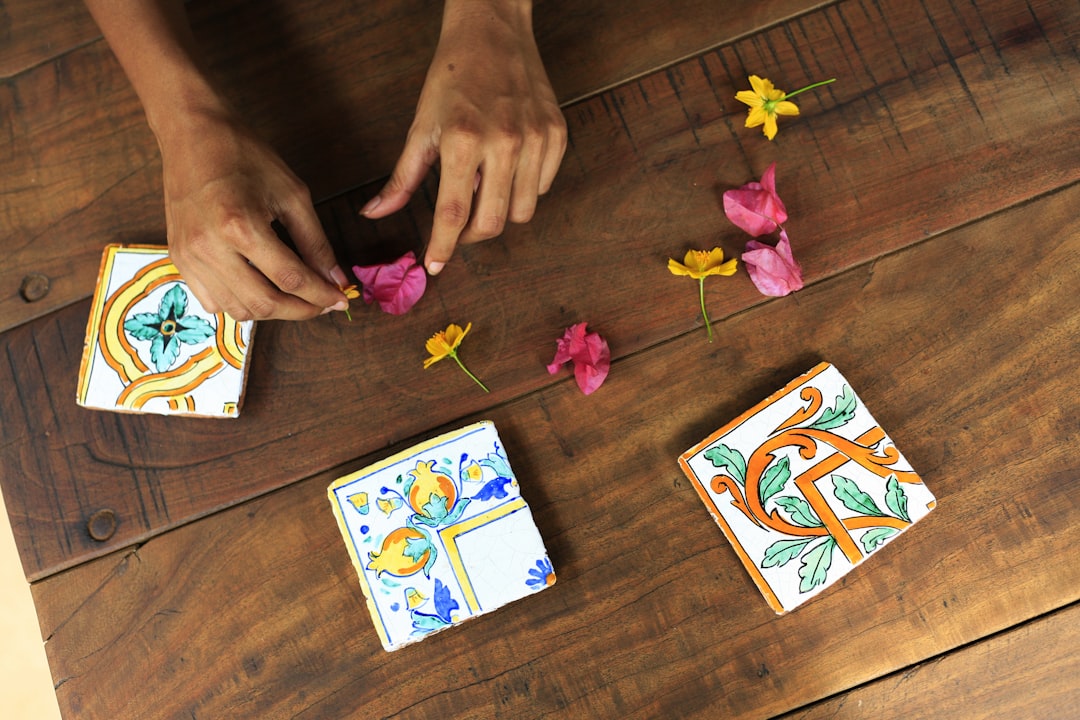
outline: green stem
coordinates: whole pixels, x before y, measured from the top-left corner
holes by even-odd
[[[472,373],[467,369],[457,356],[456,352],[452,352],[450,355],[464,372],[486,392],[489,392],[488,388]]]
[[[345,311],[347,318],[351,323],[352,320],[350,310],[349,308],[346,308]]]
[[[814,83],[791,93],[786,93],[783,99],[787,100],[799,94],[804,92],[830,83],[835,82],[836,78],[832,78],[827,80]]]
[[[704,296],[704,277],[699,278],[699,291],[700,303],[703,316],[706,325],[708,337],[708,341],[711,343],[713,338],[711,326],[706,310]]]

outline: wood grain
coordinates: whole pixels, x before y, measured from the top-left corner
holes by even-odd
[[[88,304],[68,308],[0,336],[0,382],[16,390],[0,397],[0,476],[28,576],[35,579],[419,434],[552,383],[543,369],[563,328],[584,319],[607,336],[617,357],[630,355],[701,326],[694,287],[664,271],[666,257],[717,244],[736,254],[746,237],[724,220],[719,209],[719,193],[755,177],[773,160],[780,160],[779,187],[792,215],[787,227],[810,283],[1080,179],[1080,146],[1058,125],[1080,118],[1075,63],[1060,46],[1080,28],[1080,17],[1049,1],[1039,5],[1039,34],[1021,34],[1013,2],[997,0],[968,21],[972,42],[959,54],[925,46],[942,20],[898,0],[878,5],[882,17],[864,13],[863,5],[840,4],[582,102],[567,112],[574,139],[559,186],[544,202],[535,221],[494,241],[465,249],[406,319],[359,311],[353,324],[335,316],[301,324],[266,323],[259,330],[242,418],[226,422],[115,415],[78,409],[72,402]],[[784,67],[792,85],[824,74],[855,54],[854,79],[803,101],[803,117],[785,124],[775,144],[739,128],[743,115],[729,98],[743,82],[743,63]],[[404,215],[373,226],[354,214],[373,187],[323,203],[319,211],[342,256],[364,263],[416,246],[430,220],[431,184]],[[420,370],[424,339],[448,323],[470,321],[475,328],[462,355],[494,391],[491,398],[471,392],[468,379],[444,366]],[[730,316],[764,301],[743,275],[708,283],[708,305],[715,319]],[[119,529],[108,543],[90,540],[85,521],[103,507],[117,513]],[[1034,84],[1058,85],[1058,115],[1030,114],[1027,102]],[[826,47],[834,48],[833,68],[821,61]],[[982,103],[957,102],[968,89]]]
[[[68,717],[425,717],[758,718],[793,710],[1080,600],[1080,565],[1071,561],[1080,533],[1076,346],[1080,330],[1080,232],[1064,231],[1080,199],[1080,183],[1069,188],[860,266],[783,300],[763,304],[720,323],[717,343],[691,333],[617,361],[605,386],[586,399],[569,380],[453,423],[494,419],[560,578],[544,592],[393,654],[382,652],[324,493],[331,479],[390,453],[389,449],[151,539],[142,545],[33,584],[61,706]],[[840,368],[940,501],[935,511],[839,584],[789,615],[774,617],[674,461],[679,453],[822,358]]]
[[[28,40],[24,33],[41,30],[35,37],[57,35],[53,50],[67,48],[66,33],[91,38],[90,43],[58,56],[40,57],[28,70],[0,84],[0,107],[6,132],[0,134],[0,225],[4,230],[0,259],[0,331],[91,295],[100,249],[109,242],[165,242],[160,160],[136,98],[104,41],[91,37],[79,0],[67,0],[61,7],[74,21],[61,29],[41,29],[34,0],[17,0],[0,5],[0,34],[6,16],[20,40],[8,50],[16,55]],[[388,175],[403,143],[438,34],[441,4],[422,0],[279,0],[263,1],[190,2],[189,16],[215,78],[256,131],[270,141],[318,197],[328,197]],[[537,39],[559,99],[569,102],[823,4],[809,0],[739,0],[721,5],[709,0],[678,0],[659,6],[647,0],[625,0],[621,2],[546,0],[535,9]],[[17,292],[29,273],[45,274],[52,284],[47,297],[27,304]]]
[[[785,716],[779,720],[806,720],[859,718],[962,717],[971,720],[1040,720],[1069,715],[1068,707],[1080,708],[1080,655],[1076,651],[1080,644],[1080,605],[1073,605],[935,659]]]

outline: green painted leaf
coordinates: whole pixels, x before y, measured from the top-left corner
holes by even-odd
[[[762,504],[766,503],[770,498],[782,490],[789,479],[791,475],[790,470],[790,462],[789,458],[785,456],[778,461],[770,465],[763,474],[759,491]]]
[[[745,480],[747,463],[744,457],[739,451],[722,443],[704,452],[704,456],[713,463],[715,467],[720,468],[727,467],[730,471],[732,476],[741,486],[745,486]]]
[[[172,365],[178,356],[180,343],[171,336],[167,338],[161,334],[157,334],[153,339],[151,346],[151,358],[155,366],[156,372],[166,372]]]
[[[854,481],[839,475],[833,474],[832,479],[836,497],[849,509],[866,515],[884,517],[885,515],[876,505],[872,497],[859,488]]]
[[[886,503],[889,509],[899,518],[907,522],[911,522],[907,509],[908,505],[905,491],[899,482],[895,474],[889,476],[887,483]]]
[[[825,540],[808,551],[803,557],[803,561],[798,573],[801,579],[800,588],[800,593],[805,593],[824,583],[832,561],[832,552],[836,545],[835,541],[830,535]]]
[[[775,542],[767,548],[761,563],[761,568],[766,568],[782,566],[799,555],[807,545],[814,538],[803,538],[799,539],[789,539],[779,540]]]
[[[825,410],[813,424],[807,426],[811,429],[826,430],[832,430],[845,424],[853,418],[857,407],[857,400],[849,386],[844,384],[841,395],[837,396],[833,407]]]
[[[776,504],[783,508],[789,513],[791,523],[801,527],[811,528],[824,526],[814,512],[807,501],[798,497],[785,496],[776,499]]]
[[[433,631],[448,626],[449,624],[437,616],[420,613],[414,610],[412,614],[413,627],[418,630],[425,631]]]
[[[165,293],[160,304],[159,311],[159,316],[161,320],[165,320],[171,317],[174,319],[183,317],[185,315],[188,303],[188,299],[187,294],[180,284],[176,284]]]
[[[194,315],[182,316],[177,320],[177,324],[180,329],[176,332],[176,336],[181,342],[194,345],[202,342],[208,338],[213,336],[215,332],[214,327],[206,320],[200,317]]]
[[[144,313],[140,313],[127,320],[123,327],[134,337],[140,340],[152,340],[160,334],[158,317],[154,314]]]
[[[433,493],[429,496],[429,500],[422,508],[423,514],[429,518],[439,520],[446,518],[448,510],[447,509],[448,497]]]
[[[896,530],[892,528],[882,527],[871,528],[861,536],[860,541],[865,552],[869,554],[882,544],[888,538],[896,534]]]
[[[417,563],[430,548],[430,542],[425,538],[410,538],[406,538],[405,548],[401,553]]]

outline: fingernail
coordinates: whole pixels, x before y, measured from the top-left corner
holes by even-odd
[[[349,306],[348,302],[344,301],[340,301],[332,306],[331,306],[330,310],[335,311],[343,311],[348,310]]]
[[[330,278],[336,283],[339,288],[343,288],[349,284],[347,277],[340,266],[336,266],[330,270]]]
[[[360,215],[366,215],[375,209],[381,202],[381,197],[377,195],[367,202],[360,211]]]
[[[329,313],[333,311],[335,309],[331,307],[327,307],[329,308],[325,308],[321,311],[320,315],[324,315]]]
[[[430,262],[427,267],[429,274],[433,276],[438,274],[444,267],[446,263],[434,261],[436,262]]]

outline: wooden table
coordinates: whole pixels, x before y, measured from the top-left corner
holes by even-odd
[[[368,308],[298,324],[264,323],[257,334],[244,410],[237,421],[192,420],[99,413],[76,408],[73,397],[90,294],[104,243],[164,240],[159,158],[134,96],[93,24],[74,0],[13,0],[2,7],[0,188],[0,480],[37,608],[65,718],[436,718],[1063,717],[1080,703],[1080,562],[1080,417],[1077,384],[1080,353],[1080,10],[1075,1],[701,0],[538,1],[537,34],[570,126],[571,143],[557,182],[532,223],[460,252],[410,314],[395,318]],[[344,265],[380,261],[421,245],[430,225],[433,181],[400,216],[373,224],[355,215],[396,159],[438,30],[437,4],[416,0],[196,2],[189,9],[212,66],[251,120],[314,189],[322,219]],[[937,496],[938,510],[820,597],[786,616],[773,615],[675,463],[676,455],[821,359],[838,365]],[[495,420],[559,575],[554,588],[390,655],[381,650],[324,491],[332,479],[441,431],[483,418]],[[782,300],[758,295],[745,273],[705,284],[718,339],[706,343],[693,283],[667,274],[666,258],[717,245],[738,255],[745,237],[722,216],[720,193],[757,177],[774,160],[807,288]],[[543,370],[564,327],[583,320],[608,338],[615,358],[608,382],[591,397]],[[784,120],[774,143],[742,127],[746,109],[732,98],[754,72],[788,90],[835,75],[837,83],[801,97],[802,117]],[[424,339],[450,322],[472,322],[467,361],[493,390],[486,396],[451,367],[421,368]]]

